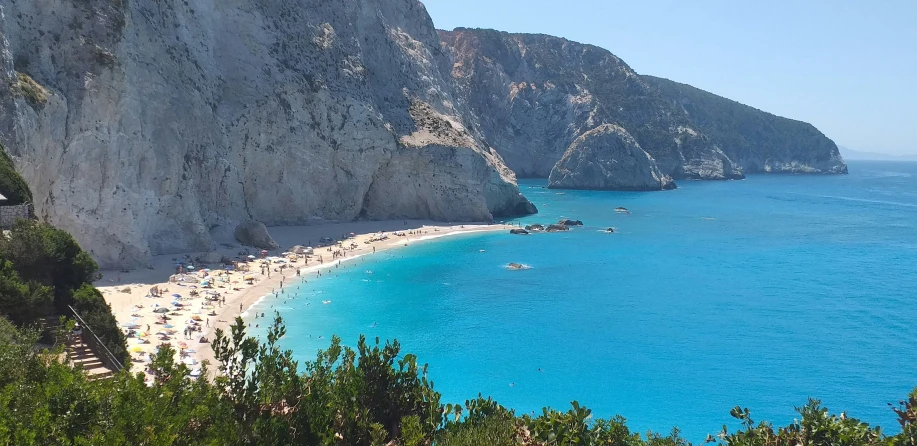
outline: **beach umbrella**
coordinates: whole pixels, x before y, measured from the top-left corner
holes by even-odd
[[[254,259],[257,257],[253,255],[249,255],[249,256],[246,257],[250,259]]]
[[[260,251],[263,253],[267,253],[269,251],[265,250]]]
[[[189,265],[185,268],[193,270],[194,269],[196,268],[192,265]]]
[[[179,294],[175,293],[176,294],[172,294],[172,297],[179,298],[183,297]]]
[[[135,353],[139,353],[143,352],[143,351],[142,347],[138,346],[135,346],[130,349],[130,352]]]
[[[195,365],[197,364],[197,360],[194,358],[186,358],[181,362],[187,365]]]
[[[201,320],[201,317],[198,315],[193,315],[192,318],[192,320],[199,321]]]
[[[154,313],[158,313],[162,314],[167,313],[169,312],[168,308],[162,307],[161,307],[154,310]]]
[[[181,349],[183,349],[187,348],[187,344],[186,343],[182,341],[183,342],[179,342],[178,345]]]
[[[189,374],[190,377],[198,378],[201,374],[201,370],[200,368],[196,368],[192,370],[191,370]]]
[[[138,328],[138,325],[135,323],[127,323],[122,325],[123,328],[132,329]]]
[[[169,328],[170,329],[174,327],[174,326],[170,324],[166,324],[162,326],[165,328]]]
[[[163,336],[167,334],[163,331],[158,331],[154,334],[158,336]]]

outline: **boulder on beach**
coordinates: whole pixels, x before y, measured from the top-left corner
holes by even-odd
[[[519,228],[515,228],[510,230],[510,233],[513,234],[525,235],[530,233],[525,229]]]
[[[546,229],[547,232],[551,232],[566,231],[570,229],[565,225],[561,224],[560,224],[550,224]]]
[[[539,224],[531,224],[533,225],[529,225],[525,226],[525,229],[529,231],[542,231],[546,228],[543,225]]]
[[[583,222],[579,220],[562,219],[564,220],[560,220],[557,224],[561,225],[570,226],[583,226]]]
[[[220,263],[224,257],[221,253],[213,251],[215,252],[209,252],[202,255],[198,257],[198,261],[208,264]]]
[[[268,232],[266,226],[260,222],[251,220],[239,224],[235,229],[235,238],[242,244],[262,249],[271,250],[278,249],[279,245],[275,242]]]

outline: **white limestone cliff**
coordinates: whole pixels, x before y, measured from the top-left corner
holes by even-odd
[[[468,112],[455,104],[448,57],[442,50],[432,22],[419,0],[390,0],[265,2],[253,0],[124,1],[120,0],[2,0],[2,75],[7,83],[23,72],[49,92],[45,100],[35,102],[18,90],[0,92],[0,136],[32,189],[38,216],[70,232],[105,267],[141,265],[153,254],[212,250],[215,234],[231,233],[237,222],[255,220],[271,225],[359,219],[422,218],[458,221],[489,220],[497,216],[535,212],[533,206],[518,192],[514,175],[474,129],[467,127]]]

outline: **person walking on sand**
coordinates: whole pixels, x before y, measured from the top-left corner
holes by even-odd
[[[207,324],[204,326],[209,327],[209,318],[206,318],[205,324]]]
[[[242,312],[242,307],[244,306],[240,303],[239,307],[239,311]]]

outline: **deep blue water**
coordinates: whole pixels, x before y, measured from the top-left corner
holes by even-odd
[[[504,233],[466,236],[420,244],[354,262],[325,278],[302,284],[302,297],[284,304],[269,299],[258,306],[265,312],[276,304],[289,325],[284,344],[302,361],[311,360],[334,333],[353,346],[359,334],[400,339],[404,349],[430,364],[430,375],[446,401],[460,402],[481,392],[514,409],[527,412],[549,406],[566,410],[573,399],[593,409],[595,416],[624,415],[632,429],[666,431],[677,425],[694,442],[732,422],[728,412],[735,404],[751,408],[753,417],[787,425],[808,397],[819,398],[829,407],[897,432],[895,417],[885,404],[904,398],[917,382],[917,163],[851,162],[849,176],[753,176],[741,182],[680,182],[676,191],[643,193],[567,191],[562,195],[542,187],[545,181],[521,181],[520,188],[538,206],[541,213],[518,221],[548,223],[563,217],[582,219],[587,226],[563,233],[514,236]],[[532,265],[531,269],[514,272],[503,267],[510,261]],[[614,213],[616,205],[631,209],[630,216]],[[605,227],[616,227],[614,235],[601,232]]]

